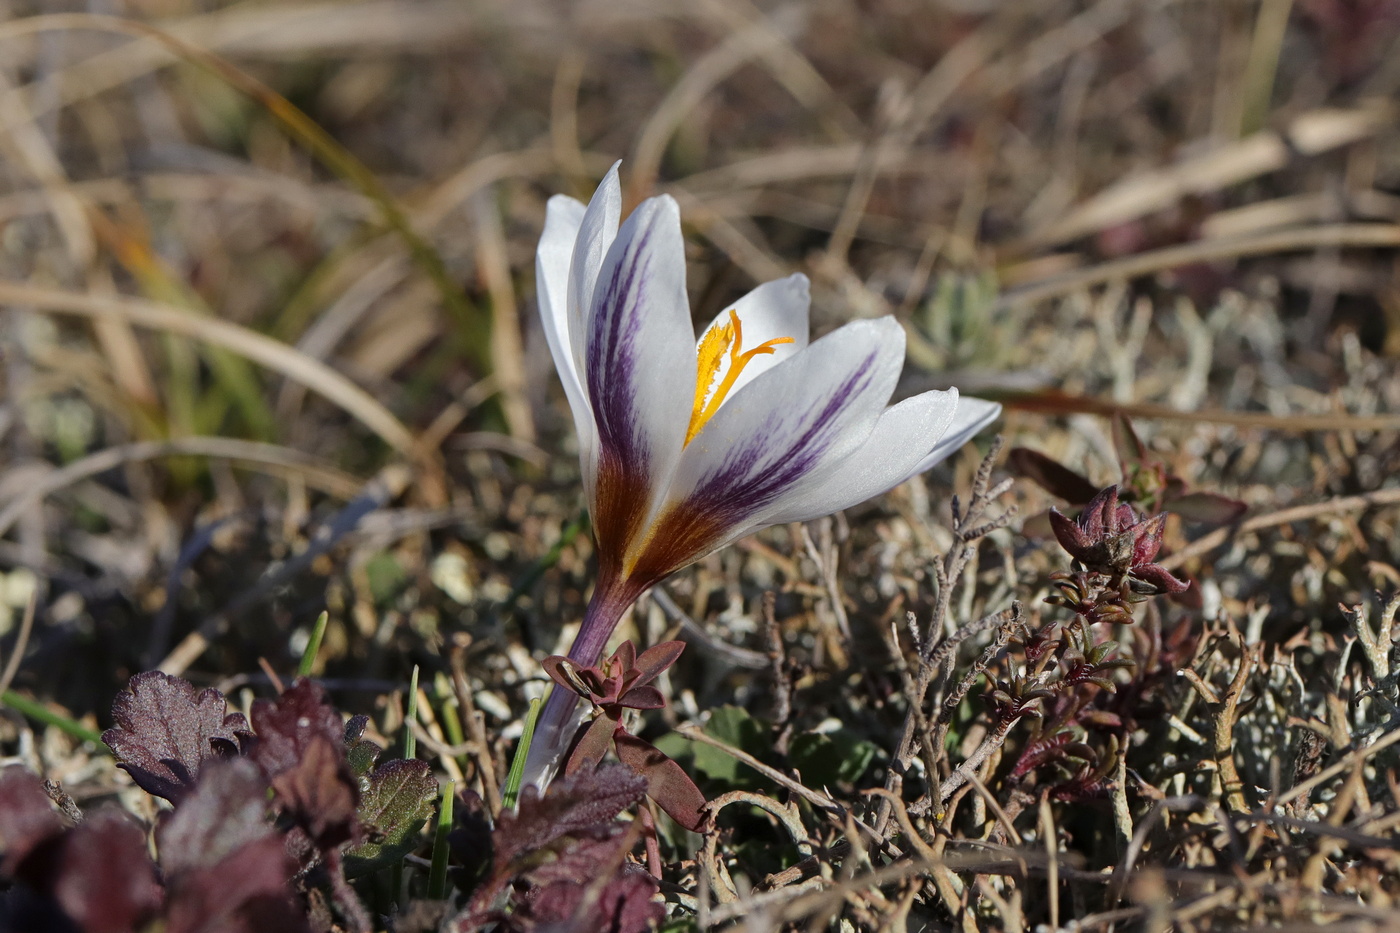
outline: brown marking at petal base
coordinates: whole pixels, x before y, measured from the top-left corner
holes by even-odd
[[[600,455],[596,489],[596,504],[592,518],[598,547],[600,580],[616,578],[622,570],[623,557],[639,535],[646,516],[650,490],[645,471],[604,450]]]
[[[675,571],[693,562],[711,551],[719,544],[728,525],[713,514],[707,515],[687,503],[669,506],[653,525],[628,571],[629,578],[642,586],[649,586]]]

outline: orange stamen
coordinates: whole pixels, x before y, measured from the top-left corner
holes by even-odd
[[[755,356],[774,353],[776,346],[794,342],[792,337],[775,338],[747,351],[742,350],[742,325],[736,311],[731,308],[729,322],[713,327],[704,335],[697,353],[697,374],[695,398],[685,441],[687,446],[719,409],[745,367]],[[713,385],[727,351],[729,366],[718,386]]]

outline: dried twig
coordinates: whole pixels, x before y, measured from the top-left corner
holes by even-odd
[[[894,795],[900,794],[904,775],[921,747],[932,757],[942,754],[939,740],[932,735],[924,707],[930,686],[964,639],[996,627],[1002,632],[1013,619],[1019,619],[1019,607],[1014,607],[962,626],[943,639],[936,639],[933,634],[945,629],[953,592],[972,557],[976,543],[982,537],[1009,521],[1014,513],[1009,509],[988,521],[986,513],[1009,487],[1010,480],[991,486],[991,472],[1002,447],[1002,438],[997,436],[974,477],[969,501],[965,511],[956,495],[951,502],[954,544],[933,568],[937,584],[934,610],[924,636],[920,636],[911,616],[910,624],[918,655],[918,669],[906,687],[908,710],[901,737],[886,780],[885,790]],[[875,823],[881,833],[889,832],[892,812],[890,797],[882,800]],[[959,686],[964,696],[971,683]]]
[[[1238,641],[1241,654],[1238,667],[1231,683],[1226,690],[1214,719],[1213,752],[1227,803],[1233,812],[1245,812],[1249,809],[1243,794],[1243,784],[1234,761],[1234,729],[1238,714],[1238,708],[1247,680],[1252,672],[1260,663],[1260,647],[1245,645],[1241,637]]]

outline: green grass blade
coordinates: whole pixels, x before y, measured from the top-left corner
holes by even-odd
[[[310,638],[300,660],[297,671],[297,677],[306,677],[310,676],[314,663],[322,643],[328,620],[328,612],[323,611],[318,618],[312,630]]]
[[[449,780],[443,787],[437,824],[435,829],[427,894],[428,900],[444,900],[447,895],[447,875],[449,848],[448,839],[452,827],[455,784]]]
[[[524,725],[524,729],[516,749],[503,793],[502,803],[504,810],[515,811],[529,750],[542,701],[538,698],[531,701]]]
[[[40,702],[10,690],[5,690],[0,696],[0,703],[19,712],[26,717],[53,727],[80,740],[92,743],[105,753],[111,754],[110,750],[102,740],[100,733],[88,728],[72,718],[52,710]]]
[[[417,713],[417,702],[419,669],[416,664],[412,671],[404,721],[404,758],[411,759],[416,758],[416,737],[412,729],[412,724],[415,720]]]

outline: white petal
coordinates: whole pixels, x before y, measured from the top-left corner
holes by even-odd
[[[625,540],[602,541],[604,536],[625,537],[640,531],[639,523],[663,495],[682,450],[694,397],[696,361],[685,280],[685,263],[678,208],[674,200],[664,196],[644,201],[625,222],[602,264],[589,317],[584,378],[600,437],[600,470],[614,470],[609,489],[610,503],[596,503],[594,520],[601,548],[627,545]]]
[[[1003,408],[1000,404],[973,397],[960,397],[956,412],[951,423],[938,443],[909,475],[913,476],[926,471],[955,452],[999,417]]]
[[[803,521],[839,511],[892,489],[916,473],[954,421],[959,396],[955,390],[927,392],[901,402],[885,411],[861,448],[839,463],[834,464],[803,489],[796,490],[784,500],[783,507],[767,516],[765,524]]]
[[[688,447],[672,486],[672,502],[685,501],[684,508],[715,517],[726,527],[746,526],[781,508],[787,496],[859,448],[874,427],[892,392],[904,359],[904,331],[892,318],[852,322],[821,339],[800,353],[757,377],[745,391],[725,404]]]
[[[581,219],[573,250],[570,269],[567,312],[569,320],[569,330],[577,372],[583,373],[589,316],[592,312],[597,281],[605,259],[617,235],[621,208],[621,195],[618,175],[620,162],[614,164],[601,182]]]
[[[559,194],[549,200],[544,228],[537,251],[536,272],[537,297],[545,336],[574,418],[580,448],[584,480],[591,502],[596,465],[597,437],[592,414],[574,355],[568,310],[569,275],[576,241],[586,208],[581,202]]]
[[[738,300],[732,307],[742,324],[743,350],[748,350],[778,338],[791,338],[792,342],[775,346],[773,353],[755,355],[737,378],[729,394],[730,398],[760,374],[805,348],[809,340],[809,281],[805,275],[795,274],[786,278],[769,282],[759,286]],[[729,322],[731,308],[727,307],[711,323],[705,332]],[[727,374],[729,360],[726,356],[714,378],[717,385]]]

